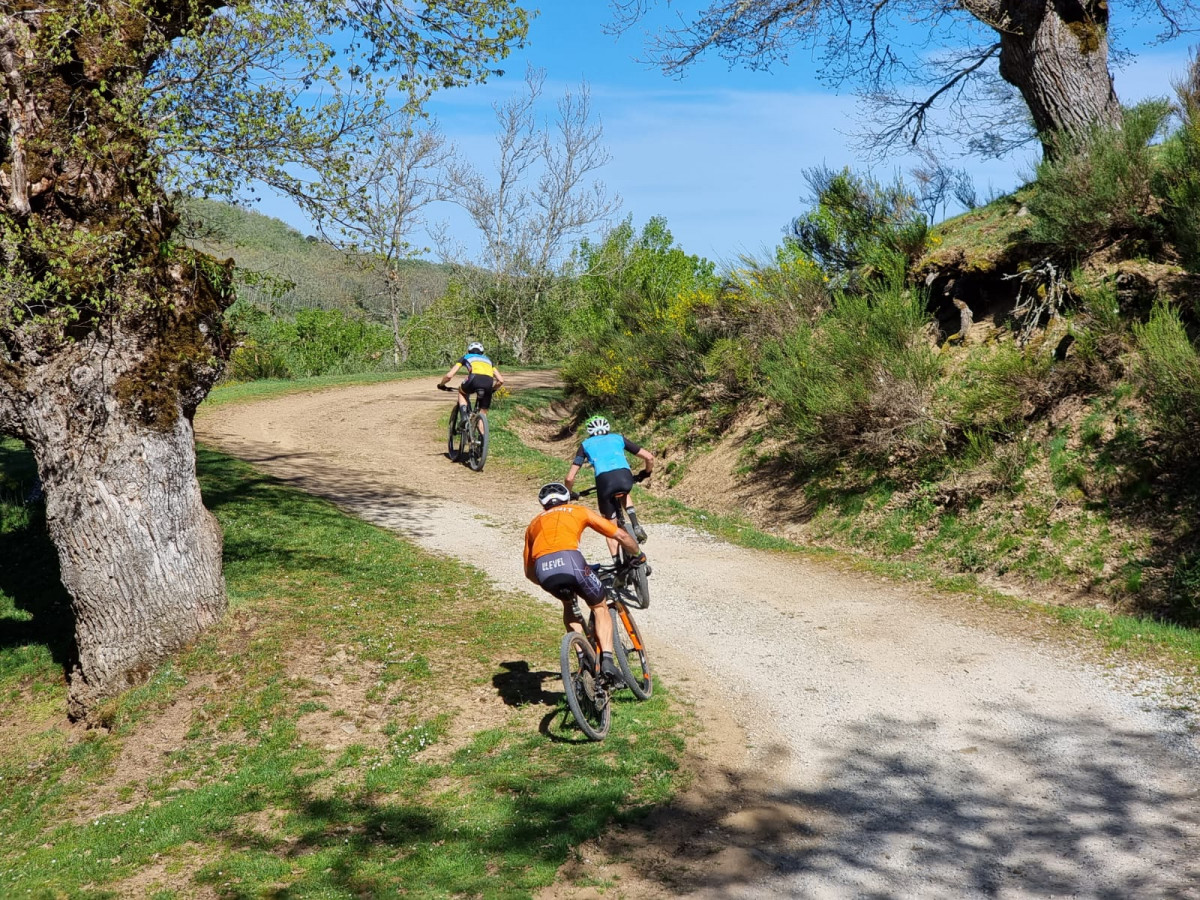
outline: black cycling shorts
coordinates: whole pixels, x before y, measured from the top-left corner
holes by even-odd
[[[631,491],[634,483],[632,470],[628,468],[607,471],[596,476],[596,489],[597,503],[600,514],[606,518],[615,519],[617,509],[614,497],[615,493],[627,493]]]
[[[460,389],[464,396],[470,397],[473,392],[478,396],[478,408],[484,410],[489,409],[494,389],[494,381],[493,376],[472,374],[461,384]]]
[[[534,564],[535,574],[541,587],[564,602],[570,602],[576,595],[584,600],[588,606],[596,606],[603,602],[605,595],[604,586],[578,550],[567,550],[546,554],[537,558]]]

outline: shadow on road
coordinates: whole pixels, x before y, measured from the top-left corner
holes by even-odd
[[[853,728],[856,750],[840,757],[819,779],[823,787],[814,791],[747,783],[742,776],[724,769],[677,803],[653,813],[644,824],[611,835],[601,843],[610,856],[629,858],[642,877],[663,887],[663,896],[695,892],[714,897],[776,897],[946,898],[991,897],[1200,898],[1200,784],[1183,756],[1175,757],[1153,733],[1115,732],[1096,719],[1055,720],[1026,708],[1030,738],[1017,742],[996,738],[983,715],[970,741],[934,764],[913,763],[914,731],[936,731],[938,724],[881,717]],[[1158,774],[1175,767],[1182,776],[1167,785]],[[1127,772],[1140,772],[1145,778],[1132,781]],[[1146,767],[1128,765],[1143,757]]]

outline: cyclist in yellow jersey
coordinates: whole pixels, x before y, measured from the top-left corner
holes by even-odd
[[[440,381],[440,385],[445,386],[461,367],[466,367],[467,376],[458,389],[459,420],[465,430],[468,416],[468,398],[474,392],[478,398],[478,407],[486,429],[486,412],[490,407],[493,391],[503,384],[503,379],[494,363],[484,353],[483,345],[478,342],[471,342],[467,348],[467,352],[457,361]]]

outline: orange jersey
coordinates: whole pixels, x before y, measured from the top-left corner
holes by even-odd
[[[524,561],[527,571],[537,558],[547,554],[567,550],[577,550],[584,529],[590,527],[607,537],[614,537],[619,529],[616,522],[602,517],[587,507],[563,504],[539,514],[528,526],[525,538]]]

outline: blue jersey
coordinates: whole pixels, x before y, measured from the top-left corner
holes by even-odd
[[[622,469],[631,469],[625,455],[626,451],[635,455],[642,449],[620,434],[609,433],[590,437],[583,441],[573,463],[582,466],[586,461],[592,465],[597,476],[606,472]]]

